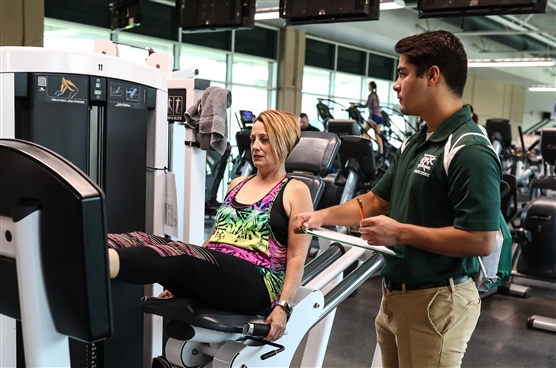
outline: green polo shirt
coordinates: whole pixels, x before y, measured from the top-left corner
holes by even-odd
[[[500,184],[502,173],[500,163],[494,151],[478,126],[471,118],[471,113],[469,107],[464,107],[443,122],[430,138],[426,141],[426,127],[407,140],[398,151],[393,164],[384,176],[372,190],[377,195],[390,203],[389,216],[399,222],[433,228],[452,226],[461,230],[490,231],[499,230],[500,192]],[[420,250],[408,245],[398,244],[393,246],[405,258],[387,257],[381,274],[392,282],[415,283],[426,283],[444,280],[454,276],[471,275],[478,272],[478,262],[476,257],[458,258],[444,256]],[[449,138],[452,146],[461,146],[453,156],[446,175],[444,164],[444,149]],[[455,144],[464,133],[478,133],[483,136],[468,134]]]

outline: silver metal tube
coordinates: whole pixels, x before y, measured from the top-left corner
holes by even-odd
[[[384,257],[381,253],[376,253],[350,274],[324,296],[325,303],[324,306],[323,311],[319,319],[315,324],[317,323],[325,317],[332,311],[356,289],[365,281],[374,274],[381,269],[384,263]]]
[[[317,275],[331,264],[341,257],[345,252],[345,250],[341,244],[337,243],[333,243],[327,250],[307,264],[304,268],[303,278],[300,285],[304,286],[309,282]]]

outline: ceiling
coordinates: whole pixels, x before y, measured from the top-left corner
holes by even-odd
[[[536,57],[556,57],[556,0],[548,0],[547,12],[543,14],[530,14],[495,16],[465,17],[463,31],[461,27],[462,18],[418,19],[417,0],[405,0],[406,7],[402,9],[380,11],[380,21],[373,21],[319,24],[298,26],[292,26],[292,28],[304,30],[306,34],[366,49],[378,51],[385,54],[396,55],[393,49],[396,42],[401,38],[428,30],[448,30],[458,35],[464,44],[469,59],[521,58]],[[469,73],[486,79],[526,87],[536,84],[545,84],[556,85],[556,67],[514,67],[512,68],[472,68]],[[279,0],[257,0],[257,12],[279,7]],[[277,26],[284,26],[284,19],[273,19],[259,22]]]

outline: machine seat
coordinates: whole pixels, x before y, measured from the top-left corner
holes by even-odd
[[[190,325],[223,332],[234,333],[242,333],[243,325],[249,322],[264,322],[267,318],[263,316],[249,316],[210,307],[198,301],[184,298],[166,298],[144,297],[141,302],[144,313],[159,315],[170,319]]]
[[[300,173],[294,173],[289,175],[295,179],[299,180],[306,184],[309,189],[311,196],[313,204],[313,208],[317,208],[317,206],[321,198],[324,191],[325,187],[324,183],[321,178],[315,176],[310,174]]]
[[[372,141],[366,137],[350,135],[341,136],[341,144],[339,152],[339,158],[342,175],[336,176],[335,184],[339,186],[345,185],[345,179],[349,174],[349,170],[354,170],[360,179],[357,185],[359,190],[370,190],[374,185],[377,178],[377,169]]]

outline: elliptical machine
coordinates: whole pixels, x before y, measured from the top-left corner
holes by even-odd
[[[552,284],[556,282],[556,176],[554,176],[554,168],[556,164],[556,128],[547,128],[542,131],[540,143],[542,157],[548,168],[546,177],[532,179],[529,186],[530,200],[521,211],[519,227],[515,230],[515,237],[517,241],[517,248],[513,258],[514,268],[512,274],[512,284],[505,286],[502,290],[509,294],[525,297],[529,296],[531,291],[529,287],[513,283],[517,279],[524,283],[528,280],[534,280],[541,283],[547,282]],[[528,327],[539,328],[556,332],[556,319],[535,315],[528,318]]]
[[[256,169],[253,164],[252,160],[250,147],[251,143],[250,138],[251,130],[256,117],[251,111],[245,110],[240,110],[240,117],[239,121],[241,130],[236,133],[236,143],[238,150],[238,155],[235,160],[233,174],[236,176],[248,176],[256,172]]]

